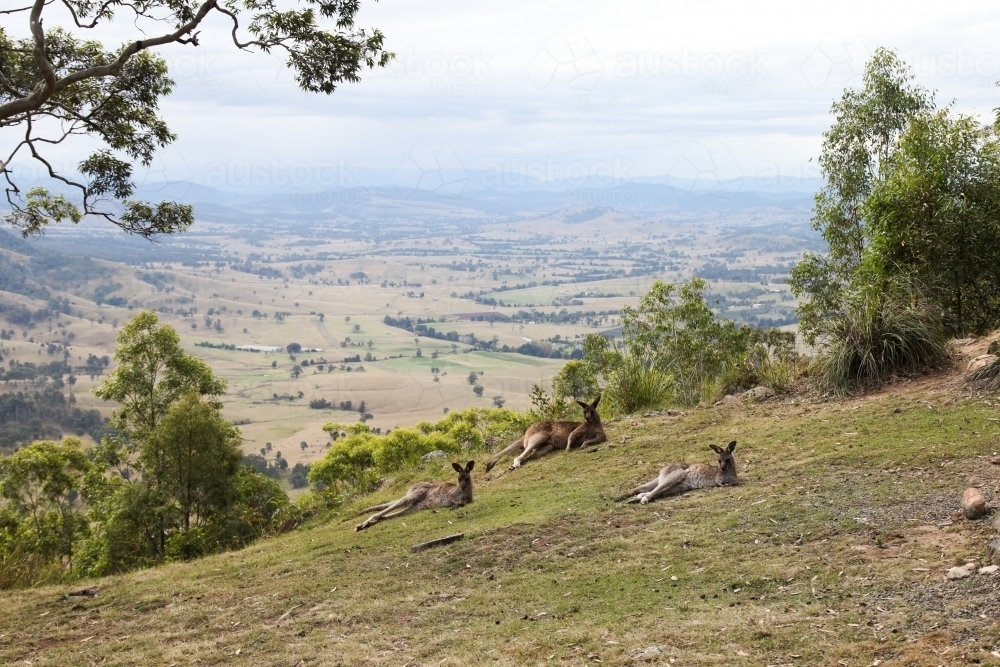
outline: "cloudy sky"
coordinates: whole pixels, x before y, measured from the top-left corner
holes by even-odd
[[[999,104],[1000,50],[997,44],[999,10],[985,2],[863,1],[795,2],[522,0],[493,3],[446,0],[365,2],[358,25],[379,27],[398,58],[387,70],[369,73],[361,83],[344,86],[330,97],[300,92],[278,58],[237,52],[226,44],[226,25],[219,20],[202,31],[202,46],[163,49],[178,87],[162,110],[180,139],[164,152],[147,179],[190,179],[224,188],[314,189],[389,181],[393,173],[430,165],[479,172],[491,184],[517,184],[519,173],[554,182],[613,181],[665,175],[688,179],[708,170],[720,178],[746,177],[764,188],[818,175],[814,164],[832,101],[845,86],[856,85],[866,57],[878,46],[895,47],[913,66],[919,82],[937,91],[938,101],[987,118]]]

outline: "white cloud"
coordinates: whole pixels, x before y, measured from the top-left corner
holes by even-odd
[[[330,97],[302,93],[275,57],[240,53],[227,44],[227,26],[218,21],[203,31],[200,48],[176,47],[164,51],[177,81],[177,92],[164,103],[164,115],[180,137],[159,168],[169,174],[172,159],[197,174],[221,162],[275,164],[347,164],[392,171],[411,157],[415,146],[448,147],[448,157],[470,171],[501,163],[630,163],[634,176],[668,174],[699,146],[716,157],[711,174],[721,182],[740,176],[795,174],[811,175],[808,159],[817,154],[831,103],[845,85],[856,84],[865,57],[877,46],[895,46],[914,66],[920,83],[938,91],[938,100],[989,116],[1000,103],[1000,47],[995,46],[996,10],[987,2],[827,2],[757,2],[666,3],[654,0],[612,3],[589,0],[473,4],[442,0],[418,3],[384,0],[365,4],[357,24],[381,28],[399,59],[390,69],[366,75],[360,84],[346,85]],[[122,26],[109,36],[124,39],[129,26]]]

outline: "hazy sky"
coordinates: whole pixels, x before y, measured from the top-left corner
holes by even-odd
[[[365,2],[358,25],[380,27],[397,59],[387,70],[368,73],[360,84],[346,85],[329,97],[300,92],[277,58],[241,53],[226,44],[226,25],[218,20],[201,33],[202,46],[163,49],[178,87],[162,111],[180,139],[162,155],[149,178],[192,179],[233,190],[249,187],[312,189],[390,179],[394,170],[431,165],[486,173],[513,182],[524,172],[549,180],[609,182],[652,175],[690,177],[708,171],[718,178],[743,177],[774,185],[784,177],[817,176],[815,161],[831,102],[846,85],[857,84],[864,61],[877,46],[894,46],[913,65],[919,81],[962,110],[991,116],[999,102],[1000,52],[996,39],[1000,10],[986,2],[860,1],[816,2],[511,1],[494,3],[442,0]]]

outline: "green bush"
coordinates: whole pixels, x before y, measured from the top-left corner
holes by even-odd
[[[75,564],[76,547],[89,531],[80,490],[92,465],[85,455],[78,439],[68,438],[60,443],[46,441],[36,442],[9,456],[0,456],[0,588],[56,582],[69,577]]]
[[[452,412],[438,422],[422,422],[411,428],[397,429],[385,434],[375,434],[364,424],[345,425],[334,423],[326,424],[323,429],[331,433],[347,433],[337,439],[322,459],[311,466],[308,476],[309,481],[324,493],[329,500],[340,499],[347,493],[363,493],[371,490],[383,475],[418,465],[425,454],[438,450],[454,455],[461,453],[474,453],[484,449],[487,438],[500,440],[518,438],[531,422],[529,416],[506,409],[488,409],[476,408],[459,412]]]
[[[738,324],[726,318],[717,317],[710,307],[706,295],[708,283],[695,277],[690,282],[677,286],[656,281],[635,309],[626,305],[622,314],[622,340],[614,341],[599,335],[589,335],[584,342],[584,359],[579,362],[570,362],[553,380],[554,398],[545,408],[558,407],[570,391],[594,392],[599,388],[605,393],[607,413],[613,416],[661,406],[666,403],[694,404],[713,401],[720,395],[765,384],[779,391],[787,390],[797,377],[800,365],[794,351],[795,337],[793,333]]]
[[[898,373],[915,373],[938,367],[948,360],[947,336],[939,315],[912,287],[896,285],[887,287],[877,283],[863,283],[863,287],[849,291],[846,295],[841,313],[825,322],[820,326],[820,350],[816,361],[822,383],[840,395],[854,387],[873,386]]]

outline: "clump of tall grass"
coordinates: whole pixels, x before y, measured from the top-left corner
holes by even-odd
[[[973,371],[969,376],[970,383],[976,388],[982,391],[1000,391],[1000,359],[996,359],[980,367]],[[1000,338],[992,341],[989,345],[987,353],[1000,357]]]
[[[676,399],[675,390],[676,385],[670,374],[656,368],[639,356],[632,354],[624,354],[616,367],[606,374],[603,400],[610,415],[631,414],[642,410],[659,408]]]
[[[947,335],[939,315],[917,291],[907,287],[891,287],[887,289],[877,284],[869,284],[855,290],[846,297],[840,314],[823,324],[820,329],[820,347],[817,364],[821,382],[840,395],[854,387],[875,386],[896,374],[922,372],[943,365],[948,358]]]

